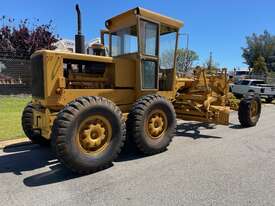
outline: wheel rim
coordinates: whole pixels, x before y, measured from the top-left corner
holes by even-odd
[[[257,100],[256,102],[255,100],[251,102],[250,112],[250,116],[253,120],[254,119],[257,117],[258,113],[258,105]]]
[[[148,133],[150,138],[154,139],[158,139],[159,138],[164,134],[167,129],[167,119],[166,115],[163,111],[159,110],[155,110],[149,114],[149,117],[146,124],[147,132]]]
[[[95,115],[95,116],[90,117],[87,119],[80,125],[77,136],[77,142],[79,147],[81,151],[90,155],[97,155],[106,149],[110,142],[112,134],[112,128],[110,122],[103,116],[99,115]]]

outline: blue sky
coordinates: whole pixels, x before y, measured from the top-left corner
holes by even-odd
[[[105,20],[122,12],[137,6],[140,6],[184,21],[185,25],[181,32],[190,34],[190,48],[196,51],[200,57],[199,63],[204,62],[212,50],[214,60],[218,62],[220,66],[229,68],[238,67],[244,67],[243,60],[241,56],[241,47],[245,46],[245,36],[255,33],[261,33],[266,29],[275,35],[275,0],[269,0],[191,0],[187,1],[173,0],[93,0],[48,0],[44,1],[26,0],[9,0],[1,2],[0,15],[5,15],[17,19],[27,18],[31,19],[39,18],[41,23],[45,23],[52,19],[56,28],[56,32],[63,38],[73,39],[76,29],[75,11],[74,7],[76,3],[79,3],[84,21],[83,28],[87,40],[92,39],[99,36],[99,30],[103,28]],[[184,42],[183,36],[180,42]]]

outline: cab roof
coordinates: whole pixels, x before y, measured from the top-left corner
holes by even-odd
[[[146,9],[139,7],[134,8],[123,13],[113,17],[105,22],[106,27],[111,31],[113,31],[130,26],[136,25],[137,23],[137,16],[143,17],[146,20],[157,22],[161,24],[165,24],[166,26],[173,27],[173,28],[178,30],[179,29],[183,26],[183,22],[179,20],[174,19]]]

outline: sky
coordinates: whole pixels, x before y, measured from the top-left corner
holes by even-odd
[[[31,20],[38,18],[41,23],[46,23],[53,19],[56,34],[65,39],[73,39],[76,32],[76,24],[75,3],[79,4],[82,12],[83,24],[83,32],[86,36],[86,40],[91,40],[99,36],[100,29],[104,29],[105,21],[113,16],[138,6],[178,19],[184,22],[184,26],[180,32],[189,34],[189,48],[197,52],[199,56],[198,64],[205,62],[208,57],[210,52],[212,52],[214,61],[218,63],[220,67],[226,67],[230,69],[237,67],[246,67],[241,56],[242,52],[241,47],[246,47],[246,42],[245,37],[255,33],[260,34],[267,29],[270,33],[275,34],[275,0],[181,0],[85,0],[47,0],[43,1],[31,0],[9,0],[1,2],[0,12],[0,16],[5,15],[16,19],[17,20],[27,18]],[[185,47],[186,36],[180,36],[180,47]]]

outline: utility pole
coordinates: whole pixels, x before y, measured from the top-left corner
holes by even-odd
[[[189,49],[189,33],[183,33],[183,35],[186,35],[186,50],[188,53]]]
[[[210,71],[212,68],[212,60],[213,62],[212,57],[212,51],[210,51],[209,63],[208,68]]]

